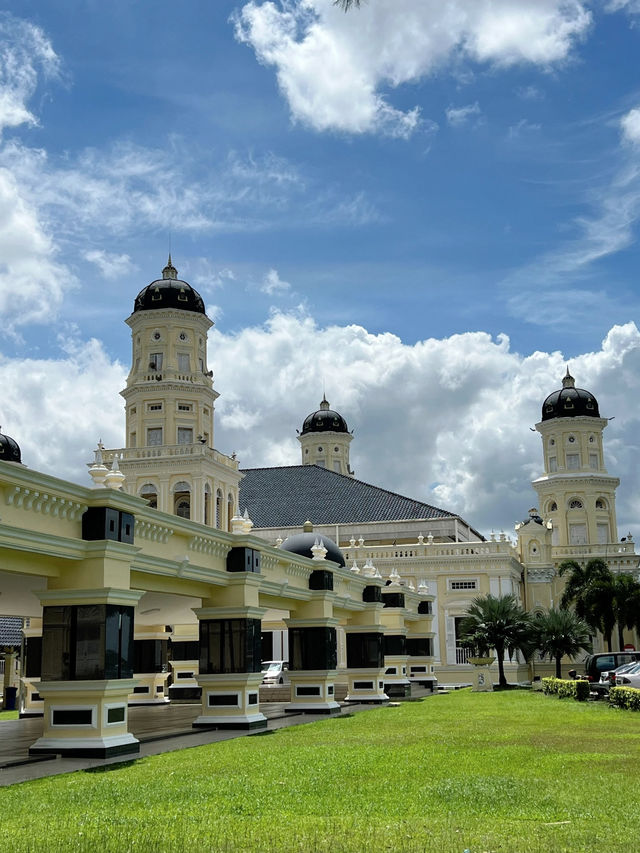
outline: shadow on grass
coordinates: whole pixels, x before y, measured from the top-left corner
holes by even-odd
[[[138,759],[132,759],[124,761],[112,763],[107,765],[86,768],[81,772],[90,773],[104,773],[129,767],[135,764]]]

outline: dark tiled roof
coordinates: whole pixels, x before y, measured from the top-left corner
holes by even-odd
[[[326,524],[364,523],[379,521],[411,520],[453,517],[452,513],[366,483],[362,481],[313,465],[246,469],[240,485],[239,507],[242,513],[246,507],[256,528],[300,526],[309,518],[315,525]]]
[[[18,617],[12,617],[0,616],[0,646],[20,646],[22,641],[22,619]]]

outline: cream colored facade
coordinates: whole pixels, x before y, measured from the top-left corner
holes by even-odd
[[[530,610],[557,605],[563,584],[556,571],[561,560],[603,556],[614,571],[638,571],[638,558],[632,538],[617,542],[615,496],[618,479],[607,474],[602,433],[607,422],[597,411],[544,415],[537,427],[543,442],[543,474],[532,483],[542,507],[518,526],[516,542],[503,534],[486,541],[457,516],[410,521],[405,519],[321,528],[343,548],[346,566],[325,561],[322,548],[313,547],[313,560],[281,549],[280,540],[294,529],[257,529],[236,511],[240,476],[236,460],[213,449],[215,392],[204,355],[210,322],[202,310],[153,305],[154,292],[194,294],[169,263],[127,321],[132,331],[132,365],[123,394],[126,405],[126,447],[116,450],[98,449],[90,473],[94,488],[67,483],[14,462],[0,461],[0,571],[3,612],[30,618],[27,641],[42,632],[44,678],[23,676],[23,712],[44,714],[44,733],[32,750],[101,755],[135,751],[136,742],[127,729],[127,705],[145,694],[150,701],[166,702],[167,673],[143,672],[105,676],[114,656],[87,678],[87,661],[117,624],[122,644],[126,624],[131,624],[131,642],[199,642],[200,659],[186,658],[172,668],[202,690],[200,725],[251,727],[265,724],[259,708],[260,662],[248,660],[230,673],[211,663],[207,672],[197,671],[213,647],[208,633],[222,628],[249,632],[286,628],[296,650],[322,644],[322,665],[293,667],[290,709],[327,714],[336,711],[336,686],[343,685],[350,700],[379,702],[387,699],[386,689],[405,696],[412,682],[470,683],[473,670],[458,640],[460,620],[476,595],[512,593]],[[57,648],[70,637],[55,628],[64,614],[75,614],[73,654]],[[526,680],[532,673],[521,660],[506,666],[510,680]],[[360,650],[373,640],[378,652],[370,659]],[[346,453],[351,439],[346,426],[342,434]],[[67,673],[71,661],[81,675]],[[544,673],[545,665],[535,662],[535,672]],[[562,387],[574,388],[568,375]]]
[[[209,526],[230,530],[232,518],[237,508],[239,475],[237,460],[214,449],[214,407],[218,394],[213,387],[213,373],[207,363],[207,333],[213,324],[206,314],[172,306],[147,310],[135,310],[126,321],[131,330],[132,346],[132,362],[125,389],[121,393],[125,400],[126,444],[124,448],[102,451],[103,460],[110,466],[117,455],[119,467],[126,476],[124,488],[128,493],[140,496],[162,511],[193,519]],[[168,284],[180,283],[170,258],[157,285],[158,291]],[[151,301],[155,297],[152,283]]]

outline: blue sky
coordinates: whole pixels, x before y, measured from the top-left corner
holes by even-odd
[[[321,398],[323,389],[356,429],[355,472],[370,481],[458,510],[483,529],[506,526],[530,507],[529,479],[539,473],[539,439],[528,434],[545,395],[557,387],[567,360],[581,386],[591,384],[605,414],[618,417],[611,425],[612,469],[622,477],[620,524],[636,518],[635,446],[638,342],[638,217],[640,213],[640,2],[573,0],[370,0],[346,15],[326,0],[105,3],[8,2],[0,19],[0,280],[2,423],[28,449],[34,466],[80,479],[88,451],[102,432],[117,447],[123,428],[119,391],[129,356],[128,330],[123,323],[138,290],[159,274],[170,248],[179,273],[201,291],[216,325],[211,356],[219,392],[217,446],[251,465],[297,463],[296,427]],[[380,407],[394,410],[393,429],[379,420]],[[73,377],[65,402],[59,391]],[[82,386],[91,399],[77,400]]]

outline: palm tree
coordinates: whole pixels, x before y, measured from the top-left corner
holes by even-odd
[[[623,630],[626,629],[640,628],[640,583],[629,573],[620,573],[613,576],[613,611],[618,631],[618,646],[621,651],[624,645]]]
[[[538,614],[534,617],[533,624],[535,646],[543,658],[547,656],[555,661],[557,678],[561,678],[561,662],[563,656],[575,657],[580,651],[591,652],[590,626],[571,610],[552,608],[545,613]]]
[[[593,558],[584,567],[573,560],[567,560],[560,564],[558,572],[561,577],[568,572],[568,578],[561,600],[560,607],[566,609],[572,604],[577,615],[585,621],[594,631],[598,630],[602,632],[609,651],[611,651],[611,635],[616,622],[613,610],[613,576],[606,563],[601,558]]]
[[[526,646],[531,634],[531,623],[529,615],[521,606],[514,595],[495,596],[489,595],[476,597],[471,604],[461,625],[461,641],[474,646],[482,654],[491,649],[495,650],[498,662],[500,687],[506,687],[507,683],[504,671],[504,655],[506,651],[511,659],[514,652]]]
[[[340,6],[345,12],[349,10],[352,6],[359,7],[360,5],[360,0],[334,0],[334,5]]]

